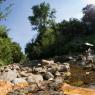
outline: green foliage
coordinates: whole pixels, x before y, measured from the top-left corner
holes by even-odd
[[[46,29],[48,30],[44,33],[43,34],[40,40],[40,44],[42,45],[40,45],[42,53],[41,52],[41,57],[47,57],[55,55],[53,54],[55,53],[51,50],[53,50],[54,43],[55,45],[56,38],[55,31],[52,29]],[[52,52],[51,52],[51,51],[52,51]]]
[[[8,30],[6,26],[0,25],[0,37],[3,38],[8,38]]]
[[[33,13],[33,15],[28,17],[30,18],[29,19],[34,30],[36,29],[39,34],[38,35],[37,39],[33,42],[28,43],[26,46],[25,51],[29,59],[33,59],[47,57],[51,55],[55,55],[51,52],[51,54],[47,54],[54,48],[52,47],[55,42],[55,32],[53,28],[50,27],[52,27],[56,24],[54,24],[55,22],[55,18],[54,20],[55,16],[54,15],[55,11],[53,8],[51,11],[50,6],[48,3],[42,2],[44,3],[42,3],[38,5],[36,5],[32,7]]]
[[[8,64],[12,62],[11,49],[10,50],[11,42],[10,38],[8,38],[7,31],[8,31],[6,27],[4,26],[0,26],[0,59],[2,59],[5,63],[9,63]]]
[[[90,34],[95,34],[95,5],[91,4],[87,5],[87,6],[82,9],[84,10],[82,10],[84,15],[82,19],[86,26],[88,32],[88,36]]]
[[[23,55],[21,51],[21,49],[19,45],[20,44],[18,44],[15,42],[11,42],[11,40],[8,36],[8,30],[10,29],[6,29],[8,28],[2,25],[0,25],[0,60],[2,60],[1,63],[4,64],[2,63],[6,64],[15,63],[13,62],[17,63],[21,61]]]
[[[29,43],[26,45],[25,52],[27,56],[30,60],[33,59],[38,59],[40,54],[41,54],[41,50],[39,46],[40,45],[34,44]]]
[[[77,19],[71,19],[68,21],[64,20],[60,23],[58,23],[57,29],[58,33],[59,31],[57,39],[56,42],[57,40],[56,45],[57,47],[54,48],[59,48],[59,50],[56,49],[56,55],[61,55],[66,54],[72,52],[80,52],[81,51],[80,47],[81,49],[81,44],[83,44],[83,41],[80,39],[83,39],[86,32],[84,25],[84,23],[83,23]]]
[[[87,17],[91,18],[83,9],[84,15],[83,19],[81,20],[79,20],[74,18],[67,20],[69,21],[63,20],[62,22],[58,23],[56,23],[54,18],[56,17],[54,15],[55,11],[50,10],[50,5],[45,3],[42,3],[33,7],[32,9],[33,11],[33,15],[28,17],[30,18],[29,19],[34,30],[35,28],[38,32],[39,33],[36,39],[26,45],[25,52],[27,56],[30,60],[35,59],[52,57],[58,55],[56,56],[60,55],[61,56],[65,54],[76,54],[84,51],[86,49],[83,46],[83,45],[85,42],[89,42],[93,44],[95,44],[95,33],[92,32],[95,31],[95,27],[93,27],[93,25],[95,25],[95,24],[88,24],[88,18],[85,17]],[[92,27],[94,28],[92,30],[89,28],[93,28]],[[91,23],[91,19],[89,19]],[[94,21],[95,23],[95,20]]]
[[[18,43],[14,42],[12,42],[11,45],[11,49],[12,57],[12,61],[15,63],[19,63],[21,61],[23,54],[21,51],[21,48]]]
[[[11,44],[10,41],[11,40],[5,39],[0,38],[0,59],[1,59],[8,64],[12,62],[12,59],[10,45]]]
[[[6,18],[11,11],[12,9],[13,3],[11,3],[8,5],[3,5],[3,6],[2,8],[2,4],[7,1],[5,0],[0,0],[0,20],[6,19]]]
[[[80,80],[71,84],[78,87],[81,87],[84,83],[84,82]]]
[[[41,39],[40,37],[39,42],[36,42],[36,41],[33,43],[28,43],[26,47],[25,51],[29,59],[45,58],[46,57],[53,56],[54,54],[53,50],[56,39],[55,31],[52,29],[47,29],[47,31],[42,34],[44,35],[41,35]],[[51,51],[52,49],[52,53]]]
[[[54,10],[50,10],[50,5],[47,3],[44,2],[38,5],[36,5],[32,7],[33,13],[33,15],[28,17],[30,18],[29,19],[34,30],[35,30],[35,29],[39,31],[37,32],[42,32],[43,31],[49,26],[50,26],[51,23],[53,23],[55,16],[54,17],[55,10],[53,9]]]
[[[8,35],[9,28],[8,30],[7,27],[3,25],[0,25],[0,65],[4,65],[12,63],[15,63],[13,62],[17,63],[21,61],[23,54],[21,51],[21,49],[19,45],[20,44],[15,43],[17,42],[12,42]],[[2,8],[2,4],[7,0],[0,0],[0,20],[1,20],[5,19],[10,12],[11,12],[11,8],[13,4],[10,3],[10,5],[3,7],[3,10]]]

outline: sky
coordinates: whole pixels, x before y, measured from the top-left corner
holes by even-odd
[[[34,32],[31,27],[31,25],[28,19],[28,15],[29,16],[33,15],[32,12],[31,8],[35,5],[40,4],[40,3],[45,1],[46,2],[50,4],[51,6],[51,8],[55,8],[56,10],[56,21],[59,22],[63,20],[64,19],[68,20],[70,18],[76,18],[80,19],[83,15],[82,12],[82,8],[86,6],[88,4],[95,4],[95,0],[6,0],[6,2],[4,6],[6,6],[11,2],[15,3],[14,4],[12,8],[12,11],[7,18],[7,20],[2,22],[0,22],[0,24],[4,24],[5,25],[10,29],[9,34],[9,35],[12,39],[14,41],[18,42],[22,48],[22,51],[24,51],[24,49],[27,43],[31,41],[31,39],[36,37],[37,32]]]

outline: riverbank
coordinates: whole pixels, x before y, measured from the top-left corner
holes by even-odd
[[[82,87],[86,87],[89,88],[90,84],[95,83],[95,71],[89,69],[85,69],[81,66],[80,66],[77,64],[70,64],[70,70],[71,68],[70,72],[71,70],[71,75],[68,79],[67,81],[66,79],[67,83],[69,83],[70,85]]]

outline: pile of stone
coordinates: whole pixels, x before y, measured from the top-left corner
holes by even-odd
[[[64,81],[64,77],[65,78],[71,75],[70,71],[70,67],[69,63],[62,63],[64,64],[57,62],[59,63],[55,63],[53,60],[47,61],[49,60],[42,60],[42,62],[41,62],[35,66],[26,67],[25,65],[25,67],[19,64],[13,64],[6,66],[1,67],[0,70],[0,80],[5,81],[7,81],[11,83],[12,85],[12,92],[11,92],[7,95],[23,95],[21,94],[13,94],[16,93],[22,93],[19,91],[22,91],[24,93],[30,93],[30,91],[34,95],[63,95],[63,92],[62,91],[58,91],[58,87],[59,89],[61,84],[62,85]],[[48,93],[49,94],[44,94],[44,93]],[[25,95],[29,95],[27,94],[22,94]],[[4,95],[2,94],[0,93],[0,95]],[[31,95],[33,95],[31,94],[29,94]]]
[[[87,50],[82,54],[77,56],[77,58],[76,62],[85,69],[87,69],[94,70],[95,72],[95,63],[94,65],[95,61],[95,57],[93,53],[91,52],[92,50],[90,48]]]

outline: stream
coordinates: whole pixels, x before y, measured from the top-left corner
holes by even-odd
[[[89,69],[84,69],[80,66],[76,64],[70,64],[71,68],[71,75],[66,81],[71,85],[81,87],[91,88],[95,89],[95,71],[93,71]]]

